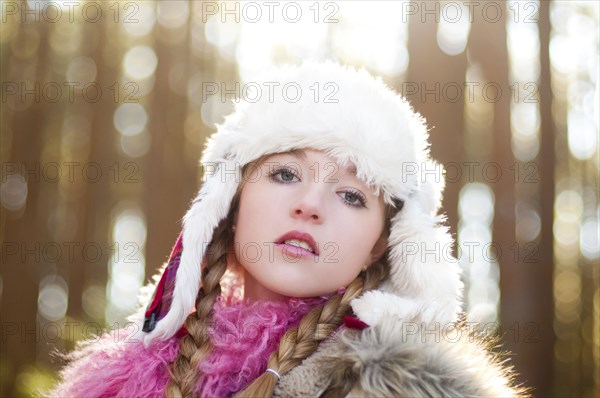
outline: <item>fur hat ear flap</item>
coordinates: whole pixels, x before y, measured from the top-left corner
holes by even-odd
[[[428,308],[427,313],[420,313],[423,321],[455,322],[461,309],[461,294],[462,286],[458,262],[452,254],[453,240],[446,227],[442,225],[444,217],[430,214],[431,208],[424,208],[421,201],[409,197],[401,211],[393,218],[388,242],[390,247],[389,258],[391,273],[385,290],[412,301],[412,308],[421,311]],[[392,311],[395,312],[409,310],[405,305]],[[397,314],[404,318],[412,314]]]
[[[381,289],[392,294],[396,297],[379,297],[371,292],[353,301],[353,308],[357,309],[377,306],[381,316],[396,315],[404,319],[418,315],[425,322],[455,322],[461,310],[461,301],[462,283],[460,279],[460,268],[457,260],[452,253],[454,242],[447,227],[443,225],[445,217],[437,214],[441,201],[444,184],[442,165],[428,159],[419,170],[420,179],[419,189],[405,200],[395,199],[394,203],[398,211],[392,220],[388,239],[390,271],[390,276]],[[368,317],[373,322],[378,322],[371,317],[380,318],[374,314]]]
[[[144,344],[148,346],[153,339],[166,340],[179,331],[187,317],[194,308],[195,301],[201,284],[201,267],[209,244],[212,240],[214,231],[222,220],[226,218],[241,179],[241,172],[238,166],[232,162],[224,162],[218,164],[214,169],[213,173],[207,176],[201,189],[184,218],[182,233],[177,243],[179,260],[175,264],[172,257],[155,291],[155,296],[146,312],[143,329],[146,333],[143,337]]]

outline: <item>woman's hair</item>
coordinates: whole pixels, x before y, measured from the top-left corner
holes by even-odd
[[[242,174],[244,177],[233,199],[228,217],[222,220],[215,230],[212,240],[207,249],[206,266],[202,273],[202,286],[196,299],[195,311],[189,315],[185,322],[185,326],[188,332],[181,340],[178,355],[169,368],[171,378],[165,391],[166,397],[190,397],[194,395],[199,376],[198,365],[210,355],[212,346],[208,329],[212,319],[214,302],[221,294],[220,282],[227,269],[227,255],[233,240],[233,225],[234,217],[238,210],[240,197],[246,176],[262,163],[269,156],[264,156],[244,167]],[[335,294],[323,304],[310,310],[301,320],[298,326],[288,330],[281,339],[277,350],[271,354],[267,367],[276,371],[280,374],[284,374],[296,366],[315,351],[319,343],[331,336],[341,324],[344,316],[350,312],[350,301],[368,290],[376,288],[388,275],[387,250],[382,256],[364,271],[341,293]],[[265,372],[235,397],[268,397],[272,396],[278,377],[270,372]],[[388,235],[391,220],[397,210],[390,206],[386,206],[384,234]]]

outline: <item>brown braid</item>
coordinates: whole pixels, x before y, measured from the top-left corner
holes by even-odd
[[[213,347],[209,337],[208,328],[212,320],[213,306],[216,300],[221,294],[220,280],[227,269],[227,254],[230,243],[233,239],[232,225],[233,219],[232,215],[236,213],[240,195],[236,195],[232,203],[232,210],[229,217],[223,220],[214,231],[213,238],[206,251],[206,266],[202,273],[202,286],[196,299],[196,310],[187,317],[185,324],[188,334],[182,338],[179,347],[179,355],[171,364],[169,371],[171,378],[165,391],[165,397],[192,397],[199,377],[198,366],[208,355]]]
[[[383,279],[388,275],[389,269],[384,261],[375,262],[362,274],[357,277],[346,289],[343,295],[334,295],[322,306],[313,309],[303,317],[298,326],[287,331],[280,341],[279,348],[271,354],[267,367],[276,371],[280,374],[284,374],[296,366],[316,350],[319,342],[331,336],[336,329],[341,325],[343,317],[350,311],[350,301],[366,291],[376,288]],[[271,397],[278,379],[272,372],[265,372],[244,390],[238,394],[235,398]]]

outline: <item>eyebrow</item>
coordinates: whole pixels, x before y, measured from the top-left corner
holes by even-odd
[[[355,165],[354,164],[350,164],[350,165],[346,167],[346,171],[351,174],[354,175],[358,174],[357,173],[357,169]]]
[[[307,156],[304,150],[300,149],[295,149],[288,152],[288,153],[294,156],[299,159],[304,160],[305,160]]]

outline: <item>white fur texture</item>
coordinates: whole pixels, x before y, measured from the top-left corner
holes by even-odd
[[[274,397],[284,398],[325,396],[347,397],[528,397],[530,391],[515,384],[513,371],[500,356],[489,351],[492,341],[485,341],[460,324],[439,324],[435,327],[425,324],[417,317],[402,320],[387,318],[359,333],[349,330],[336,334],[321,344],[317,351],[283,376],[276,386]],[[327,389],[337,387],[343,389],[324,394]]]
[[[154,338],[167,339],[178,330],[193,307],[200,286],[201,264],[206,246],[211,240],[214,229],[227,214],[233,197],[241,180],[240,168],[262,156],[302,148],[310,148],[324,151],[341,164],[355,164],[359,178],[382,194],[386,203],[391,204],[393,198],[403,199],[405,206],[392,221],[389,241],[391,277],[381,289],[396,296],[403,304],[395,306],[412,314],[424,301],[434,305],[443,321],[454,320],[460,308],[460,283],[458,265],[440,251],[437,259],[433,254],[426,256],[423,250],[436,250],[435,245],[452,245],[452,240],[445,227],[439,225],[443,219],[436,217],[444,184],[440,167],[429,158],[428,137],[425,122],[402,98],[366,72],[329,63],[322,64],[306,63],[298,67],[286,67],[271,72],[265,81],[275,83],[272,95],[268,95],[267,85],[261,84],[262,94],[256,102],[240,101],[235,110],[209,139],[202,157],[203,168],[211,170],[192,206],[185,217],[183,233],[183,250],[171,310],[144,339],[148,345]],[[302,93],[297,102],[291,102],[294,92]],[[382,305],[381,300],[369,300],[370,305]],[[283,87],[294,88],[287,91],[288,97],[283,96]],[[367,317],[364,310],[360,310],[362,317]]]

